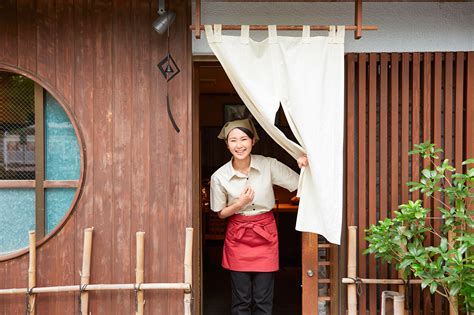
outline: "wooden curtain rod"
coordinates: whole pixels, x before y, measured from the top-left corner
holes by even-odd
[[[354,31],[354,38],[359,40],[362,36],[362,30],[378,30],[378,26],[362,26],[362,0],[354,0],[355,6],[355,25],[351,25],[345,26],[345,29]],[[204,25],[201,24],[201,0],[195,0],[195,24],[190,26],[190,29],[194,31],[195,38],[199,39],[201,36],[201,31],[204,30]],[[291,31],[297,31],[303,29],[303,25],[279,25],[276,30]],[[241,30],[241,25],[222,25],[222,30]],[[318,26],[310,26],[310,30],[318,30],[322,31],[329,30],[329,25],[320,25]],[[251,25],[249,30],[267,30],[269,26],[263,25]]]
[[[303,25],[276,25],[277,30],[288,31],[298,31],[303,30]],[[268,30],[268,25],[249,25],[250,30],[264,31]],[[310,27],[311,30],[329,31],[329,25],[315,25]],[[222,25],[222,30],[241,30],[241,25]],[[362,30],[378,30],[378,26],[362,26]],[[347,30],[351,30],[356,31],[358,28],[358,26],[352,25],[348,25],[344,27]],[[189,28],[192,30],[196,30],[197,29],[195,25],[191,25]],[[205,29],[204,25],[200,25],[199,29],[203,30]]]

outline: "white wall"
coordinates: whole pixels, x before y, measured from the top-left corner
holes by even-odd
[[[355,52],[448,51],[474,51],[474,2],[444,3],[423,2],[399,3],[370,2],[363,4],[363,25],[375,25],[379,26],[379,31],[364,31],[360,40],[354,40],[353,32],[346,32],[345,52]],[[337,24],[354,25],[354,2],[338,3],[318,3],[262,2],[258,3],[214,2],[202,1],[202,24],[210,23],[231,24],[291,24],[300,25],[305,24],[316,25]],[[203,31],[200,41],[193,38],[193,54],[212,54],[205,38]],[[251,32],[251,37],[257,40],[261,40],[267,36],[266,31]],[[239,32],[224,31],[224,34],[239,34]],[[298,32],[284,34],[299,36]]]

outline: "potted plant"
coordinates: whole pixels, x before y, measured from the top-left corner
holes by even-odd
[[[468,159],[462,163],[467,166],[467,171],[455,173],[455,168],[449,164],[449,160],[440,161],[439,153],[443,151],[436,148],[434,144],[427,142],[415,146],[414,150],[409,153],[415,155],[419,154],[422,158],[430,160],[430,167],[422,170],[419,182],[407,182],[411,192],[418,190],[424,195],[437,200],[441,217],[433,219],[431,209],[424,206],[422,200],[410,201],[399,206],[393,217],[380,221],[366,230],[366,239],[369,245],[365,253],[375,254],[375,258],[381,258],[383,262],[394,263],[397,270],[402,270],[407,278],[411,276],[422,280],[421,288],[429,287],[431,294],[439,294],[448,300],[457,315],[459,307],[468,312],[474,312],[474,213],[473,209],[474,199],[473,185],[474,181],[474,169],[468,166],[474,163],[474,159]],[[425,240],[429,233],[435,240],[436,246],[430,246]],[[440,224],[436,229],[430,224],[431,219],[438,220]]]

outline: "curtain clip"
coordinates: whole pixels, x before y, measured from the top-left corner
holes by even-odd
[[[222,42],[222,24],[214,24],[214,41],[218,43],[221,42]]]
[[[276,25],[270,25],[268,26],[269,38],[269,42],[270,44],[274,44],[277,43],[277,30]]]
[[[241,33],[240,42],[243,44],[249,44],[249,33],[250,29],[249,25],[241,25]]]
[[[303,25],[302,38],[302,42],[305,43],[309,43],[310,35],[310,26],[308,25]]]

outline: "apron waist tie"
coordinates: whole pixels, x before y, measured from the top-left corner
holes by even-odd
[[[271,234],[266,231],[262,225],[260,225],[252,223],[247,223],[240,226],[239,226],[235,236],[237,240],[240,240],[243,236],[247,228],[248,229],[252,229],[254,232],[268,241],[272,240]]]

